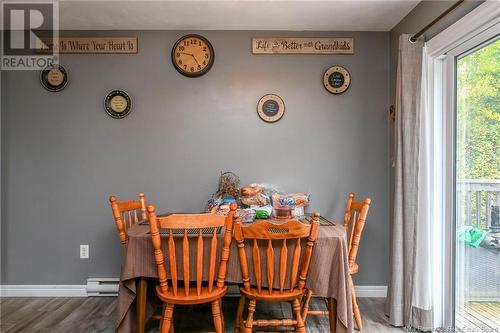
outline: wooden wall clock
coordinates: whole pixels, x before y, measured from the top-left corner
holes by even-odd
[[[205,38],[199,35],[191,34],[182,37],[173,45],[171,56],[173,65],[179,73],[188,77],[198,77],[207,73],[211,68],[214,62],[215,54],[214,50],[210,42]]]
[[[330,92],[334,94],[340,94],[344,92],[348,89],[351,82],[351,78],[350,74],[347,69],[341,66],[336,65],[327,69],[323,76],[323,83],[326,89]]]
[[[276,122],[282,118],[284,114],[285,110],[285,105],[282,99],[278,95],[272,94],[268,94],[261,97],[257,105],[257,112],[260,118],[265,121],[271,123]]]
[[[59,65],[52,65],[47,67],[41,72],[40,79],[42,84],[44,88],[52,92],[57,92],[62,90],[66,85],[68,81],[68,76],[67,72],[63,66]]]
[[[104,103],[105,109],[108,115],[116,119],[121,119],[129,115],[131,111],[132,103],[130,96],[124,91],[120,90],[113,90],[105,97]]]

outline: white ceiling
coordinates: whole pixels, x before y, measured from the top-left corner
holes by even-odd
[[[337,0],[321,1],[195,1],[91,1],[61,0],[60,5],[60,28],[66,30],[142,30],[146,29],[159,30],[254,30],[337,31],[387,31],[392,28],[417,5],[419,1],[403,0],[382,1],[376,0],[366,1],[341,1]]]

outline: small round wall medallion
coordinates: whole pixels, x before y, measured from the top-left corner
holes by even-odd
[[[340,94],[346,91],[349,87],[351,82],[351,78],[350,74],[347,69],[341,66],[338,65],[331,67],[326,70],[323,76],[323,83],[326,89],[331,93],[336,94]]]
[[[282,118],[284,114],[285,110],[285,105],[281,97],[277,95],[273,94],[268,94],[261,97],[257,105],[257,112],[260,118],[265,121],[271,123],[276,122]]]
[[[132,105],[132,101],[128,94],[124,91],[120,90],[112,90],[106,97],[104,103],[105,109],[108,115],[116,119],[121,119],[125,117],[130,114]]]
[[[68,80],[68,76],[67,72],[63,66],[58,64],[56,66],[55,64],[47,67],[41,72],[40,78],[41,82],[45,89],[52,92],[57,92],[63,90],[67,84]]]

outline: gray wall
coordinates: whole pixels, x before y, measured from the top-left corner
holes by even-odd
[[[196,211],[204,208],[207,198],[216,190],[218,174],[222,170],[230,170],[240,175],[243,183],[260,181],[278,184],[288,191],[311,191],[312,209],[338,220],[342,218],[345,199],[350,190],[373,199],[359,255],[361,271],[355,283],[359,285],[387,285],[388,260],[388,184],[387,117],[389,77],[389,33],[261,32],[201,32],[213,43],[216,53],[215,65],[207,75],[196,79],[186,78],[176,72],[169,59],[171,46],[185,31],[147,31],[143,32],[79,32],[83,35],[139,36],[139,53],[135,55],[63,55],[62,62],[69,72],[69,85],[60,93],[51,93],[42,88],[36,72],[8,72],[3,78],[4,98],[3,113],[4,149],[2,158],[5,162],[4,194],[6,213],[2,232],[4,257],[2,284],[83,284],[87,277],[113,277],[119,275],[121,251],[107,199],[111,193],[127,199],[142,191],[163,211]],[[255,36],[287,36],[351,36],[355,38],[355,55],[333,56],[294,55],[270,56],[250,55],[250,39]],[[347,66],[353,78],[351,88],[344,95],[334,96],[323,89],[321,77],[325,69],[336,64]],[[133,100],[133,113],[123,120],[112,119],[103,111],[103,99],[110,90],[119,88],[128,91]],[[266,93],[278,93],[286,103],[285,117],[277,123],[269,125],[259,119],[255,110],[258,99]],[[79,244],[90,244],[90,260],[79,260]]]

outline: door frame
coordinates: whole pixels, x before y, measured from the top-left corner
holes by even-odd
[[[486,1],[454,24],[430,40],[425,44],[428,87],[427,91],[429,110],[432,121],[432,130],[434,141],[434,155],[433,178],[436,197],[434,210],[436,214],[436,221],[442,221],[441,225],[437,222],[435,233],[437,239],[435,251],[441,259],[434,264],[435,297],[434,312],[435,323],[437,327],[449,328],[455,326],[455,208],[455,149],[456,95],[455,67],[457,57],[500,35],[500,2],[494,1]]]

